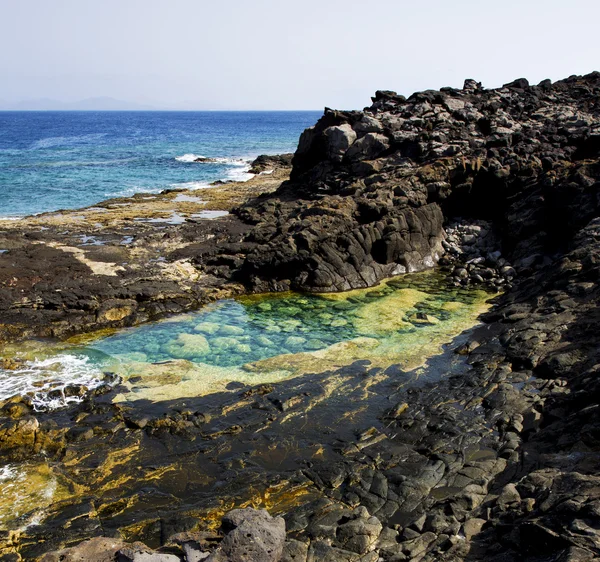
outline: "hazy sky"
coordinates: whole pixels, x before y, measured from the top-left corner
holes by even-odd
[[[103,96],[161,106],[183,106],[201,109],[282,109],[363,108],[376,89],[391,89],[407,95],[417,90],[447,86],[461,87],[465,77],[474,78],[493,88],[522,75],[535,83],[545,78],[557,79],[600,69],[600,44],[599,38],[600,0],[374,0],[370,2],[355,0],[93,0],[0,0],[0,98],[8,101],[46,97],[66,101]]]

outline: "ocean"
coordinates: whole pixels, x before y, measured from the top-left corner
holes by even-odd
[[[0,217],[18,217],[50,211],[88,206],[108,198],[132,195],[139,192],[155,193],[168,188],[201,188],[216,180],[244,180],[250,177],[247,172],[249,162],[258,155],[293,152],[296,148],[300,132],[314,124],[322,113],[317,111],[245,112],[90,112],[0,112]],[[199,156],[214,158],[218,162],[202,163],[193,162]]]

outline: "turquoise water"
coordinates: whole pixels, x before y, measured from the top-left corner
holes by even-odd
[[[445,282],[443,277],[434,273],[427,273],[398,278],[388,281],[376,288],[329,295],[308,295],[292,293],[252,296],[220,301],[207,306],[197,312],[122,331],[117,334],[95,342],[89,347],[112,356],[119,356],[150,363],[179,359],[221,367],[235,367],[287,354],[298,354],[323,350],[340,343],[366,337],[382,343],[390,338],[404,338],[407,344],[421,337],[420,332],[452,330],[452,323],[471,311],[469,304],[482,302],[487,296],[484,292],[458,290]],[[458,306],[447,306],[452,302]]]
[[[223,390],[231,382],[253,385],[274,382],[302,374],[332,371],[359,360],[383,368],[395,364],[406,370],[414,369],[441,350],[441,346],[475,324],[479,315],[488,308],[489,294],[483,291],[453,287],[441,273],[429,272],[403,276],[389,280],[374,288],[334,294],[308,295],[294,293],[255,295],[218,301],[194,312],[115,332],[76,337],[61,344],[33,341],[5,350],[5,356],[22,361],[16,370],[0,368],[0,400],[18,394],[30,396],[35,407],[41,409],[59,408],[80,398],[67,392],[69,385],[76,384],[91,389],[101,384],[107,371],[116,375],[122,382],[116,401],[148,400],[155,402],[182,397],[199,396]]]
[[[273,154],[295,151],[300,132],[317,121],[320,112],[0,112],[0,216],[20,216],[65,208],[76,208],[93,204],[108,198],[143,192],[155,192],[174,187],[194,188],[204,186],[218,179],[245,179],[248,161],[260,154]],[[193,155],[217,158],[216,163],[194,163]]]
[[[229,300],[209,305],[198,313],[183,316],[179,319],[131,329],[96,343],[91,346],[110,355],[130,355],[135,358],[141,353],[148,362],[182,359],[224,367],[238,366],[245,363],[264,359],[281,354],[319,350],[337,342],[356,337],[356,331],[348,320],[338,319],[337,323],[331,321],[332,313],[337,311],[326,300],[308,296],[293,295],[281,298],[273,297],[258,302]]]

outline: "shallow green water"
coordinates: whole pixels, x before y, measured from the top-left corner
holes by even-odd
[[[359,393],[343,369],[337,369],[358,360],[369,360],[372,366],[385,367],[394,364],[406,371],[413,369],[441,351],[441,346],[477,323],[479,314],[488,308],[489,293],[455,288],[440,273],[430,272],[397,277],[371,289],[324,295],[277,294],[252,296],[217,302],[196,312],[121,331],[107,337],[93,339],[86,345],[79,339],[69,342],[36,347],[39,342],[30,342],[14,355],[28,360],[26,368],[2,373],[4,385],[19,380],[20,387],[9,387],[6,395],[29,394],[39,409],[59,408],[76,399],[64,391],[74,382],[89,388],[101,383],[103,373],[110,370],[122,377],[114,401],[124,402],[129,410],[160,408],[169,400],[188,399],[230,389],[239,393],[239,386],[227,387],[233,381],[251,385],[274,382],[307,373],[328,373],[320,379],[323,398],[338,404],[324,409],[313,419],[315,431],[348,423],[348,411],[357,416],[363,415],[363,404],[373,404],[375,400],[369,389],[371,385],[397,376],[392,368],[367,378]],[[6,524],[35,504],[35,508],[23,521],[34,521],[56,501],[71,501],[83,494],[112,494],[116,481],[127,489],[132,474],[138,474],[142,463],[137,445],[118,446],[111,443],[111,453],[85,486],[74,486],[62,473],[44,464],[0,466],[0,485],[5,497],[0,503],[0,524]],[[166,461],[170,476],[159,484],[169,493],[180,494],[179,483],[192,474],[202,474],[191,456],[185,462]],[[450,372],[446,362],[433,368],[435,378]],[[270,459],[274,453],[269,442],[263,454]],[[345,392],[352,391],[353,406],[349,408]]]
[[[391,338],[398,344],[403,340],[409,345],[417,340],[427,340],[437,334],[453,332],[457,322],[461,324],[478,309],[489,296],[482,291],[464,290],[449,285],[444,277],[436,273],[422,273],[391,279],[376,288],[338,294],[310,295],[292,293],[251,296],[214,303],[197,312],[180,316],[164,321],[126,330],[91,344],[88,349],[97,350],[125,361],[155,363],[173,360],[185,360],[198,364],[219,367],[240,367],[284,355],[293,355],[326,350],[338,344],[366,337],[382,344]],[[370,348],[378,347],[371,341]],[[365,349],[366,359],[370,353]]]
[[[102,384],[103,373],[110,371],[120,376],[123,382],[117,401],[146,400],[157,401],[202,395],[222,390],[232,381],[250,384],[274,382],[306,373],[333,370],[358,360],[369,360],[373,366],[385,367],[395,363],[405,370],[413,369],[441,351],[441,346],[475,324],[479,315],[488,308],[489,294],[479,290],[455,288],[441,273],[429,272],[393,278],[375,288],[326,295],[282,294],[258,295],[220,301],[195,312],[121,331],[107,337],[84,338],[61,344],[36,346],[34,341],[13,353],[25,361],[22,369],[0,371],[1,398],[27,393],[40,409],[56,408],[78,399],[64,390],[70,385],[77,384],[90,388]]]

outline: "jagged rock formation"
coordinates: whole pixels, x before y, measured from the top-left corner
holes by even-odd
[[[496,90],[486,90],[469,80],[462,90],[447,88],[416,93],[407,99],[392,92],[377,92],[371,106],[362,111],[327,111],[317,124],[303,133],[294,157],[291,179],[276,194],[246,205],[238,213],[243,220],[256,225],[246,238],[248,252],[238,276],[258,290],[290,288],[323,291],[341,290],[372,285],[385,276],[432,267],[443,253],[443,216],[468,216],[493,220],[502,233],[505,246],[523,266],[564,245],[565,241],[598,210],[594,189],[595,164],[600,146],[599,102],[600,74],[594,73],[584,77],[572,77],[553,85],[546,81],[531,87],[523,78]]]
[[[68,233],[58,224],[42,232],[37,221],[22,232],[17,224],[0,227],[0,241],[7,252],[0,255],[1,312],[0,339],[9,340],[24,336],[66,335],[106,327],[124,326],[200,306],[218,294],[254,291],[298,289],[324,292],[371,286],[386,276],[433,267],[444,253],[444,216],[491,220],[504,253],[518,273],[544,262],[552,252],[565,250],[571,237],[597,213],[598,202],[594,186],[600,147],[599,104],[600,74],[593,74],[530,87],[522,78],[497,90],[485,90],[472,80],[461,90],[448,88],[417,93],[406,99],[391,92],[377,92],[372,105],[363,111],[327,111],[317,124],[303,133],[293,161],[291,180],[283,183],[276,193],[267,193],[239,207],[232,215],[211,222],[191,220],[169,226],[128,221],[97,230],[98,213],[88,222],[73,224]],[[79,237],[99,234],[107,246],[84,246]],[[257,160],[257,168],[285,165],[287,159]],[[119,243],[126,236],[137,238],[131,246]],[[263,182],[282,171],[279,167],[274,174],[256,176]]]
[[[293,154],[289,153],[290,154],[270,155],[263,155],[259,156],[253,161],[249,170],[249,173],[255,174],[268,173],[272,173],[275,169],[290,168],[292,163]]]

